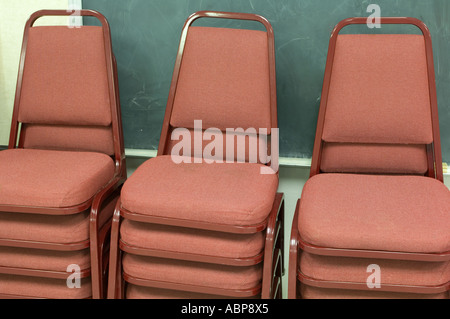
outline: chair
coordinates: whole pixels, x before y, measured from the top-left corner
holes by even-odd
[[[345,26],[367,23],[365,18],[351,18],[341,22],[335,27],[330,40],[310,176],[303,189],[293,219],[289,260],[288,298],[448,298],[450,285],[450,192],[443,183],[443,177],[438,115],[431,37],[425,23],[413,18],[381,18],[381,24],[404,24],[416,26],[422,34],[339,34]]]
[[[251,14],[200,11],[190,16],[183,29],[166,110],[157,157],[144,162],[125,183],[114,214],[111,235],[110,266],[108,286],[108,298],[193,298],[280,298],[282,293],[284,200],[283,194],[277,193],[278,174],[261,174],[261,170],[269,166],[252,160],[250,141],[268,141],[259,134],[250,134],[249,128],[265,128],[269,134],[277,128],[274,49],[274,38],[271,26],[264,18]],[[190,26],[199,18],[254,20],[264,25],[266,31],[196,26]],[[224,147],[227,143],[221,132],[238,127],[244,129],[231,136],[246,141],[247,149],[218,147],[207,156],[202,156],[210,145],[204,141],[214,140]],[[259,144],[259,150],[267,148],[266,143]],[[187,143],[185,148],[178,148],[181,142]],[[224,155],[233,151],[233,158]],[[195,125],[200,121],[202,126]]]
[[[25,27],[8,150],[0,151],[0,298],[104,298],[105,292],[110,228],[113,211],[126,175],[115,58],[112,53],[109,27],[105,18],[98,12],[87,10],[80,11],[80,16],[91,16],[100,20],[101,26],[85,26],[74,28],[62,26],[33,26],[36,20],[43,16],[69,16],[72,12],[53,10],[42,10],[31,15]]]

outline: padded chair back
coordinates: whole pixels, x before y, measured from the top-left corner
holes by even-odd
[[[118,169],[123,169],[124,150],[117,76],[117,66],[112,50],[109,24],[101,14],[91,10],[81,10],[78,14],[82,16],[91,16],[100,20],[101,26],[68,27],[64,26],[33,26],[36,20],[45,15],[63,16],[69,14],[64,10],[42,10],[34,13],[27,22],[24,34],[10,138],[9,148],[25,148],[99,152],[114,156]]]
[[[433,113],[437,112],[432,56],[427,52],[431,42],[427,29],[415,19],[409,20],[422,28],[423,34],[339,34],[339,29],[353,21],[347,20],[336,29],[330,42],[330,49],[318,128],[320,149],[315,149],[316,156],[312,172],[346,173],[400,174],[434,175],[434,160],[437,166],[441,156],[433,160],[434,154],[430,152],[432,144],[440,150],[438,126],[433,120]],[[409,23],[402,20],[394,22]]]
[[[235,151],[235,159],[248,160],[248,146],[252,143],[259,144],[259,140],[265,142],[267,138],[259,139],[260,129],[265,129],[269,136],[272,128],[277,128],[274,71],[275,71],[273,33],[270,24],[263,18],[255,15],[239,14],[225,14],[226,18],[255,20],[260,22],[265,26],[267,31],[191,26],[192,22],[199,17],[216,17],[204,12],[200,12],[190,18],[187,22],[183,31],[178,60],[174,74],[174,80],[169,98],[166,116],[167,127],[169,135],[167,139],[162,139],[162,153],[170,154],[173,146],[179,141],[169,138],[175,128],[187,128],[194,137],[194,120],[201,120],[203,133],[206,129],[214,129],[218,132],[224,132],[228,129],[234,129],[240,128],[246,133],[237,135],[245,135],[247,148],[244,155],[238,157]],[[226,143],[225,139],[222,143],[225,149]],[[223,156],[227,155],[224,149]]]
[[[107,72],[106,71],[106,56],[102,28],[95,26],[85,26],[78,28],[70,28],[63,26],[47,26],[43,27],[33,27],[29,29],[20,103],[19,108],[19,120],[22,124],[22,140],[24,148],[54,149],[67,150],[94,151],[114,155],[113,136],[111,126],[112,121]]]

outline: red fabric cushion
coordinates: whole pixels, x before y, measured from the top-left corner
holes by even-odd
[[[367,267],[372,264],[378,265],[381,270],[380,282],[381,286],[386,285],[401,285],[424,286],[430,287],[443,285],[450,282],[450,261],[442,262],[427,262],[396,260],[378,259],[357,258],[322,256],[302,252],[300,259],[299,267],[302,274],[309,277],[317,280],[346,282],[361,283],[365,284],[370,273],[367,272]]]
[[[80,151],[88,151],[104,153],[108,155],[114,155],[114,149],[113,136],[111,127],[71,126],[42,125],[23,125],[21,133],[24,140],[24,148],[55,150]]]
[[[10,239],[32,241],[39,241],[57,243],[78,243],[89,239],[89,212],[70,215],[54,216],[50,215],[7,213],[0,213],[0,238],[5,239]]]
[[[433,141],[432,133],[430,103],[430,98],[424,40],[423,36],[407,34],[375,35],[345,35],[338,35],[327,105],[323,135],[323,139],[328,142],[420,144],[429,144]]]
[[[217,128],[223,130],[227,128],[271,128],[268,45],[267,33],[262,31],[206,27],[191,27],[188,32],[184,54],[179,76],[171,120],[171,126],[178,127],[193,128],[194,120],[202,120],[204,128]]]
[[[111,110],[106,70],[106,58],[102,28],[94,26],[84,26],[80,28],[69,28],[62,26],[40,26],[29,29],[29,33],[24,70],[19,112],[19,121],[25,123],[108,126],[111,122]]]
[[[7,247],[0,247],[0,266],[5,267],[21,268],[54,271],[59,271],[66,272],[69,265],[75,264],[79,266],[82,271],[90,268],[90,253],[89,249],[78,251],[57,251]]]
[[[181,291],[162,289],[147,287],[138,286],[130,284],[127,284],[126,289],[126,299],[191,299],[234,299],[226,296],[210,295],[206,294],[196,293],[185,291]]]
[[[121,239],[128,244],[139,247],[167,251],[224,257],[229,258],[242,258],[256,256],[263,251],[265,240],[265,233],[261,232],[249,235],[243,234],[234,234],[174,227],[135,222],[125,219],[121,225]]]
[[[431,178],[416,176],[380,176],[348,174],[319,174],[308,180],[303,189],[299,210],[298,228],[302,239],[308,243],[319,246],[339,248],[380,250],[425,253],[440,253],[450,251],[450,192],[446,186],[440,182]]]
[[[4,212],[0,213],[0,238],[5,239],[57,243],[77,243],[89,240],[90,236],[89,226],[90,222],[90,211],[86,211],[81,213],[69,215],[50,215],[11,213]],[[101,209],[98,219],[99,226],[102,227],[111,217],[117,201],[117,197],[108,201]]]
[[[404,293],[373,291],[352,290],[330,289],[313,287],[305,285],[301,285],[301,297],[304,299],[448,299],[449,297],[448,292],[436,294],[426,294]]]
[[[260,172],[262,164],[242,163],[218,163],[208,164],[184,163],[176,164],[170,156],[159,156],[145,162],[128,178],[123,187],[121,194],[122,206],[129,211],[146,215],[158,216],[231,225],[253,225],[263,222],[268,216],[272,208],[278,185],[278,176],[274,174],[265,175]]]
[[[52,207],[68,207],[81,204],[90,199],[113,178],[115,168],[113,160],[108,156],[104,154],[89,152],[75,152],[20,149],[0,151],[0,183],[1,187],[0,198],[0,204],[5,205]]]
[[[325,143],[323,145],[321,161],[321,171],[329,173],[361,173],[394,174],[412,174],[423,175],[427,172],[428,165],[426,149],[425,145],[363,144],[337,143]]]
[[[24,298],[37,298],[60,299],[86,299],[92,297],[92,290],[90,278],[81,279],[81,283],[80,288],[68,288],[67,285],[66,280],[62,279],[53,279],[33,277],[0,274],[0,294],[6,294],[16,296],[21,296]]]
[[[245,290],[255,288],[261,283],[262,277],[262,264],[244,267],[202,263],[178,260],[174,260],[133,255],[125,253],[123,259],[123,269],[126,274],[139,278],[158,281],[208,287],[223,288],[221,289]]]

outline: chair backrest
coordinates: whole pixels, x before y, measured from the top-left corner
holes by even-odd
[[[100,152],[120,159],[123,152],[123,143],[118,94],[116,64],[112,53],[109,27],[105,18],[97,12],[83,9],[79,14],[94,16],[100,20],[101,26],[68,27],[64,26],[32,26],[36,19],[45,15],[70,15],[70,12],[44,10],[35,13],[28,21],[25,30],[19,74],[10,143],[11,148],[16,146],[17,123],[21,123],[20,132],[19,147],[44,149]]]
[[[366,23],[366,19],[355,18],[342,21],[334,30],[331,38],[318,124],[311,176],[320,172],[335,173],[409,174],[436,176],[438,165],[442,166],[440,151],[439,128],[437,120],[437,107],[431,44],[431,38],[425,25],[417,19],[409,18],[384,18],[381,23],[397,23],[414,24],[422,30],[423,34],[339,34],[340,30],[346,25]]]
[[[272,28],[265,18],[251,14],[198,12],[188,19],[183,30],[163,127],[160,144],[159,154],[169,154],[178,140],[171,139],[172,132],[178,128],[186,128],[193,138],[195,130],[194,121],[201,121],[201,130],[214,129],[221,132],[231,129],[241,128],[245,136],[248,145],[254,142],[267,141],[259,137],[260,129],[265,129],[269,136],[272,128],[277,128],[276,107],[274,40]],[[266,27],[266,31],[196,26],[190,26],[194,21],[202,17],[253,20],[261,23]],[[248,147],[243,157],[248,161]],[[200,154],[190,153],[194,157]],[[227,143],[223,141],[224,148]]]

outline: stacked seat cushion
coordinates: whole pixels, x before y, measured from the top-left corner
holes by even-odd
[[[380,286],[388,285],[419,286],[431,288],[441,288],[450,282],[450,261],[438,262],[411,261],[407,260],[362,258],[323,256],[302,252],[300,259],[299,268],[301,274],[316,281],[333,281],[360,284],[366,285],[368,277],[373,273],[367,270],[370,265],[378,265],[380,268]]]
[[[169,156],[159,156],[144,162],[127,181],[124,186],[121,195],[122,207],[130,212],[153,216],[230,225],[254,225],[264,222],[268,216],[272,208],[278,185],[278,178],[276,174],[261,174],[261,169],[264,165],[253,163],[182,163],[178,164]]]
[[[163,289],[148,287],[139,286],[130,284],[127,284],[126,293],[126,299],[190,299],[233,299],[232,297],[216,295],[211,295],[207,294],[197,293],[186,291],[182,291]]]
[[[113,160],[105,154],[90,152],[80,152],[22,149],[13,149],[0,152],[0,182],[1,186],[0,199],[0,205],[7,205],[63,208],[82,204],[90,199],[113,178],[115,167]]]
[[[89,299],[92,295],[92,289],[90,279],[89,277],[82,279],[80,284],[80,288],[68,288],[66,279],[57,279],[38,277],[21,276],[0,274],[1,292],[4,294],[18,297],[22,299],[30,298],[55,299]]]
[[[340,174],[320,174],[311,178],[305,185],[300,203],[298,227],[302,240],[309,244],[324,247],[422,253],[444,253],[450,251],[450,200],[449,191],[444,184],[431,178],[416,176],[399,176]]]
[[[356,290],[334,289],[312,287],[307,285],[300,285],[300,297],[303,299],[447,299],[450,297],[448,292],[445,292],[433,294],[405,293],[378,291]]]
[[[265,233],[261,232],[253,234],[236,234],[169,226],[145,223],[136,222],[125,219],[121,225],[121,240],[125,243],[134,247],[171,252],[176,252],[207,256],[212,256],[237,259],[240,258],[252,258],[262,253],[265,242]]]
[[[230,266],[215,264],[203,263],[179,260],[140,256],[125,253],[123,259],[123,271],[128,275],[137,278],[159,282],[181,284],[191,286],[197,286],[211,288],[218,288],[226,290],[252,290],[256,288],[260,285],[262,277],[262,265],[258,264],[254,266]]]

